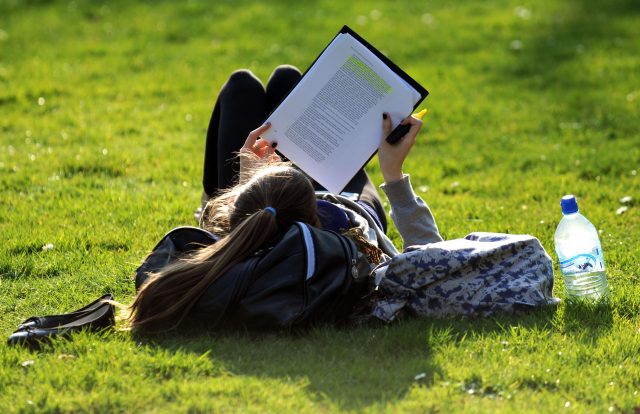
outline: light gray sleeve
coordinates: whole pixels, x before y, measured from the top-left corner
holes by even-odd
[[[439,232],[431,211],[424,201],[417,195],[414,192],[409,179],[409,175],[405,174],[401,180],[396,181],[389,183],[385,183],[380,186],[385,193],[389,201],[391,208],[390,215],[403,240],[403,249],[413,245],[422,245],[441,241],[443,240]]]

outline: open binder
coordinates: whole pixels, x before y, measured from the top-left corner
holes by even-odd
[[[351,179],[374,155],[382,139],[382,112],[391,114],[394,127],[424,100],[428,94],[427,90],[374,47],[347,26],[344,26],[304,73],[300,81],[266,119],[273,125],[262,137],[272,143],[277,142],[279,151],[310,176],[332,193],[339,193]]]

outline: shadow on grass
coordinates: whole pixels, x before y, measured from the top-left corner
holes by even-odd
[[[431,387],[442,373],[440,368],[433,360],[434,350],[441,346],[456,344],[470,337],[479,337],[498,334],[515,326],[526,329],[551,329],[556,307],[549,307],[536,312],[518,315],[500,315],[493,318],[413,319],[389,325],[340,329],[321,327],[299,335],[274,335],[255,336],[244,334],[229,334],[218,336],[174,336],[136,339],[174,352],[178,350],[207,355],[217,365],[222,365],[234,375],[304,383],[313,398],[337,405],[340,409],[357,410],[391,401],[401,400],[413,386]],[[460,389],[465,393],[466,382]]]
[[[564,313],[563,317],[564,323],[564,329],[568,334],[580,338],[585,341],[590,341],[596,339],[608,331],[613,325],[613,315],[611,303],[607,300],[593,303],[577,301],[567,301],[564,307]]]
[[[233,375],[269,379],[276,379],[285,383],[302,383],[312,399],[337,405],[343,409],[357,409],[381,402],[400,399],[413,383],[431,384],[439,368],[432,363],[426,327],[415,323],[391,326],[363,327],[348,329],[339,329],[328,327],[319,327],[298,335],[285,335],[269,334],[259,336],[239,333],[216,336],[186,336],[142,339],[152,345],[173,351],[178,350],[208,355],[215,365],[222,366]]]
[[[587,131],[598,136],[599,141],[587,143],[592,146],[609,145],[616,141],[615,149],[624,155],[626,138],[637,133],[636,114],[628,110],[625,99],[620,99],[620,82],[627,76],[631,76],[631,70],[623,68],[620,62],[599,63],[597,57],[604,54],[621,62],[635,41],[627,19],[640,15],[640,3],[633,0],[614,0],[606,2],[596,2],[589,0],[573,0],[551,10],[539,10],[545,15],[538,24],[522,30],[520,37],[523,46],[512,51],[512,57],[496,62],[496,68],[492,76],[492,83],[505,86],[514,91],[513,99],[530,96],[541,111],[553,111],[553,124],[541,123],[540,127],[545,136],[555,136],[558,128],[578,140]],[[601,176],[620,176],[626,173],[627,160],[611,161],[611,157],[596,157],[593,163],[584,163],[576,173],[580,180],[591,181]],[[558,166],[560,173],[568,170],[563,166]]]
[[[640,13],[640,3],[633,0],[614,0],[606,2],[595,2],[588,0],[573,1],[570,8],[555,12],[550,18],[551,22],[533,29],[529,38],[524,38],[524,49],[517,51],[519,58],[516,65],[505,67],[506,71],[517,77],[540,76],[547,81],[551,81],[554,74],[553,70],[564,62],[575,59],[592,48],[606,48],[610,46],[612,38],[617,36],[626,37],[626,33],[622,32],[613,23],[617,18]],[[540,86],[552,87],[557,86],[551,82],[545,82]]]
[[[504,75],[510,75],[516,79],[529,80],[533,77],[541,81],[538,86],[542,89],[556,88],[561,81],[566,86],[571,86],[577,78],[567,78],[557,79],[554,70],[565,62],[578,58],[581,54],[597,48],[610,48],[612,39],[616,37],[627,37],[629,36],[613,23],[618,18],[635,14],[640,14],[640,3],[633,0],[614,0],[606,2],[595,2],[588,0],[577,0],[568,8],[556,11],[552,11],[553,15],[548,17],[549,21],[539,26],[533,28],[523,36],[524,48],[514,51],[518,57],[515,63],[512,61],[499,73],[498,80],[504,83]]]
[[[505,84],[505,80],[519,90],[523,88],[544,97],[550,98],[555,105],[561,104],[559,116],[564,117],[569,121],[574,120],[578,114],[590,127],[609,131],[605,136],[608,140],[616,139],[624,132],[635,133],[634,127],[624,131],[625,125],[634,126],[635,114],[628,114],[629,122],[622,122],[617,118],[627,113],[612,106],[603,111],[601,93],[607,93],[607,82],[613,82],[611,72],[600,72],[596,75],[593,68],[585,67],[582,71],[578,65],[568,65],[598,51],[609,50],[632,40],[628,25],[615,24],[621,19],[640,14],[640,3],[634,0],[615,0],[604,2],[596,2],[588,0],[575,0],[556,10],[541,10],[549,14],[539,25],[531,27],[521,34],[523,49],[513,50],[513,58],[504,60],[502,65],[497,67],[493,81],[498,84]],[[623,105],[623,100],[609,102],[610,107],[614,102]]]

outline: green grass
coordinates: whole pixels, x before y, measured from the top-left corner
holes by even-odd
[[[634,0],[390,2],[324,0],[309,2],[200,1],[168,2],[0,0],[0,333],[6,338],[24,317],[70,311],[110,290],[123,303],[133,298],[132,273],[143,256],[170,227],[192,223],[192,213],[199,200],[204,136],[215,94],[232,70],[246,66],[265,79],[274,66],[287,61],[304,69],[343,24],[349,24],[428,88],[430,114],[408,166],[415,187],[433,209],[444,237],[457,238],[475,230],[533,234],[553,253],[553,232],[560,217],[559,198],[568,192],[578,195],[582,212],[600,229],[611,290],[610,305],[592,307],[567,304],[526,315],[464,320],[413,320],[379,328],[319,329],[298,337],[199,336],[140,339],[127,333],[81,334],[37,352],[0,346],[0,406],[3,412],[303,412],[562,412],[635,412],[640,406],[640,203],[640,6]],[[625,214],[616,214],[622,196],[634,197]],[[562,282],[556,267],[556,296],[564,297]],[[369,170],[376,181],[382,179],[374,161]]]

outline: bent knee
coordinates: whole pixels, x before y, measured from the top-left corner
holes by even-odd
[[[240,69],[233,72],[230,76],[223,88],[223,90],[228,90],[241,91],[245,93],[255,92],[260,93],[260,92],[264,93],[264,87],[260,79],[249,70],[247,69]]]
[[[275,68],[270,77],[269,82],[273,82],[274,81],[278,82],[283,81],[297,81],[301,76],[300,70],[296,67],[291,65],[285,64],[286,65],[281,65]]]

